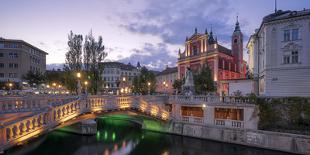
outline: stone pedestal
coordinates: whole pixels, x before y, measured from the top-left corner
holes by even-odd
[[[86,135],[95,135],[97,132],[97,124],[95,120],[91,119],[89,120],[85,120],[80,122],[67,127],[62,128],[59,130],[63,131],[77,134]]]

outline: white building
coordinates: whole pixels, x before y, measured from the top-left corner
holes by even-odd
[[[250,54],[249,63],[249,68],[255,78],[258,82],[257,92],[261,95],[266,96],[310,96],[310,10],[304,10],[300,11],[283,11],[279,10],[272,14],[265,16],[260,27],[251,37],[247,45],[249,56]]]
[[[102,76],[104,83],[103,85],[105,94],[106,93],[108,92],[110,93],[117,94],[120,89],[120,84],[122,83],[128,85],[128,87],[132,85],[132,82],[135,76],[137,76],[141,73],[140,72],[139,68],[141,67],[139,63],[138,62],[137,67],[134,66],[130,64],[126,64],[128,65],[118,62],[104,62],[100,64],[103,65],[104,70],[103,71]]]

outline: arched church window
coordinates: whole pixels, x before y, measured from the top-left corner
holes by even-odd
[[[238,40],[236,39],[234,39],[234,43],[237,43]]]

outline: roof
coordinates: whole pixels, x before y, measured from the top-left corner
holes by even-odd
[[[219,52],[232,56],[232,54],[231,50],[219,44],[218,43],[218,48]]]
[[[0,36],[0,41],[5,42],[9,42],[22,43],[35,49],[39,51],[44,53],[44,54],[48,55],[48,53],[30,44],[22,40],[10,39],[5,39],[1,37]]]
[[[177,73],[178,71],[177,67],[173,67],[171,68],[167,67],[166,69],[161,72],[158,73],[157,76],[165,75],[170,74]]]
[[[268,15],[263,18],[263,23],[266,23],[278,20],[280,20],[292,18],[303,16],[310,15],[310,9],[303,9],[305,10],[297,11],[293,11],[289,10],[285,11],[279,10],[274,13]]]
[[[123,63],[117,62],[102,62],[99,64],[103,65],[104,68],[119,68],[123,70],[131,70],[138,69],[130,64],[127,64],[127,65]]]

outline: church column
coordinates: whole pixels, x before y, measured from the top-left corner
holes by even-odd
[[[214,59],[214,80],[215,82],[218,81],[218,65],[219,61],[218,63],[219,60],[217,55]]]
[[[200,52],[203,53],[204,48],[203,43],[203,39],[201,39],[200,42],[201,43]]]

